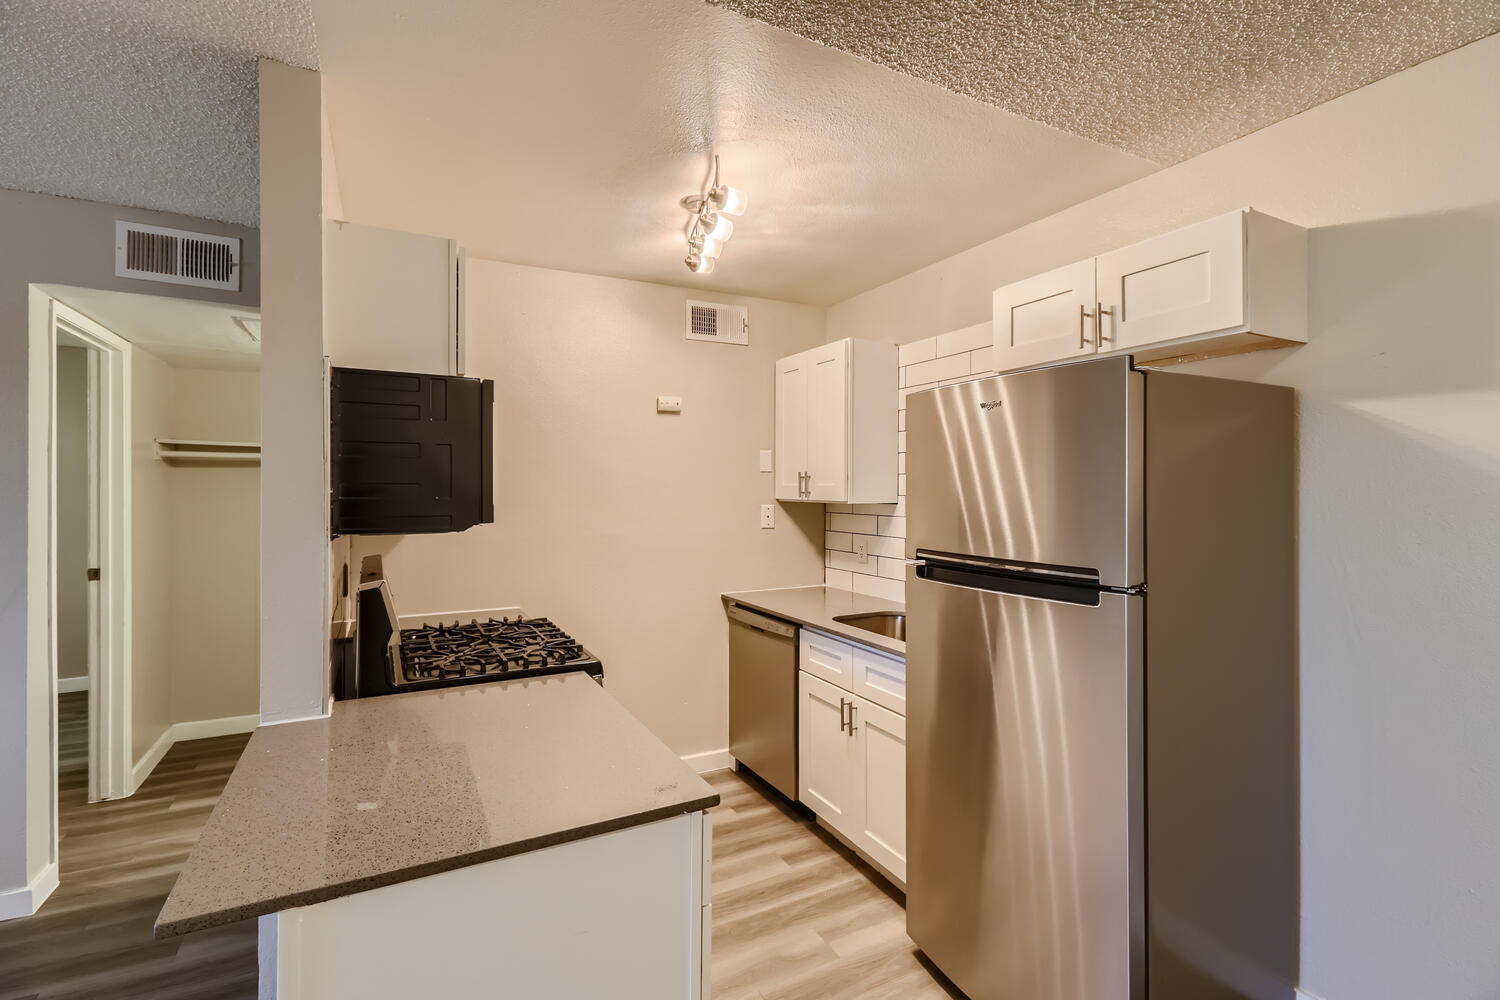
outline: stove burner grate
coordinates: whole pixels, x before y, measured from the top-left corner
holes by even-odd
[[[582,646],[546,618],[489,619],[482,621],[473,618],[470,622],[402,629],[400,635],[400,660],[405,681],[520,673],[558,666],[589,658]]]

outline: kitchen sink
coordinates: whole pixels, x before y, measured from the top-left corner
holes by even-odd
[[[903,642],[906,640],[906,617],[904,613],[888,612],[869,613],[835,616],[832,620]]]

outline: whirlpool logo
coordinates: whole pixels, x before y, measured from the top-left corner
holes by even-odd
[[[990,411],[999,408],[1003,405],[1003,401],[999,400],[987,400],[980,403],[981,410]]]

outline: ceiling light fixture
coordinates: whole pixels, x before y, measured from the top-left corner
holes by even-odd
[[[681,205],[694,216],[688,231],[688,254],[684,261],[690,271],[699,274],[712,273],[716,260],[722,252],[725,243],[733,233],[734,225],[729,217],[744,215],[748,202],[746,194],[740,189],[720,184],[719,156],[715,155],[712,183],[704,194],[688,196],[682,199]]]

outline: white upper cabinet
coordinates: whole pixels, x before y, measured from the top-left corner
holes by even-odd
[[[997,371],[1087,356],[1131,352],[1139,361],[1180,360],[1307,342],[1307,242],[1305,229],[1245,208],[1001,288],[994,293]]]
[[[894,345],[846,338],[778,361],[776,371],[776,440],[775,471],[777,499],[822,502],[897,502],[897,351]]]
[[[801,499],[805,493],[805,475],[808,465],[808,354],[802,354],[779,360],[776,367],[776,401],[775,462],[776,495],[778,499]]]
[[[326,227],[326,344],[332,365],[343,367],[454,375],[463,374],[464,300],[463,288],[464,254],[453,240],[330,220]]]
[[[1004,287],[994,292],[995,363],[998,370],[1008,370],[1094,353],[1095,268],[1093,259],[1089,259],[1044,273]]]

